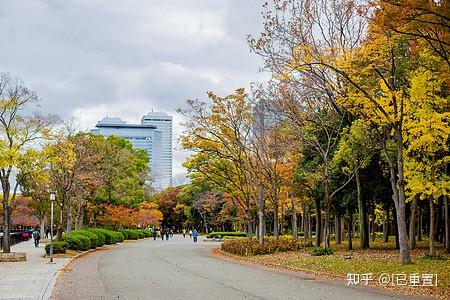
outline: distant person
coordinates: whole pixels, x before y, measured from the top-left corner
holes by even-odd
[[[192,230],[189,230],[190,239],[191,237],[192,239],[192,232],[193,234]]]
[[[47,240],[50,233],[50,229],[47,227],[45,230],[45,237]]]
[[[154,240],[156,240],[157,236],[157,232],[156,228],[152,228],[152,235]]]
[[[22,233],[22,236],[24,241],[28,241],[30,237],[30,234],[26,231]]]
[[[186,229],[184,229],[182,230],[183,238],[187,237],[186,236]]]
[[[161,239],[164,240],[165,233],[165,229],[163,227],[161,230]]]
[[[173,229],[171,229],[169,230],[170,234],[171,239],[172,238],[174,234],[174,233]]]
[[[33,231],[32,235],[34,240],[35,247],[39,247],[40,233],[38,229],[37,228]]]
[[[197,242],[198,236],[199,235],[196,229],[195,228],[192,232],[192,234],[194,242],[195,243]]]
[[[170,230],[168,229],[167,228],[165,232],[166,236],[166,240],[169,240]]]

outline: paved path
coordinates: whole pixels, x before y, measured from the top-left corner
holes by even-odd
[[[0,299],[48,299],[51,294],[56,278],[56,273],[70,260],[67,258],[54,258],[55,264],[48,264],[49,259],[44,257],[45,251],[44,244],[40,244],[40,247],[36,248],[32,239],[26,242],[22,242],[11,247],[12,252],[27,252],[27,261],[23,262],[7,262],[9,263],[0,262]]]
[[[119,245],[110,249],[85,256],[68,265],[67,270],[58,279],[52,298],[59,299],[220,299],[399,299],[397,295],[388,294],[376,289],[347,287],[342,281],[337,282],[315,279],[303,276],[235,263],[212,256],[209,250],[218,244],[206,242],[193,243],[189,238],[176,237],[168,241],[154,240],[146,240]]]

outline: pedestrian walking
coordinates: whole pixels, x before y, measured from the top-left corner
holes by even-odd
[[[192,230],[189,230],[190,239],[191,237],[192,239],[192,232],[193,234]]]
[[[183,238],[187,237],[186,236],[186,229],[184,229],[182,230]]]
[[[170,230],[168,229],[167,228],[165,233],[166,235],[166,240],[169,240]]]
[[[196,229],[195,228],[192,232],[192,234],[194,242],[195,243],[197,242],[198,236],[199,235]]]
[[[50,233],[50,230],[48,226],[45,230],[45,237],[47,240]]]
[[[152,230],[152,235],[154,240],[156,240],[157,236],[157,233],[156,228],[153,227]]]
[[[165,229],[163,227],[161,230],[161,239],[164,240],[165,233]]]
[[[34,241],[34,243],[35,247],[39,247],[40,233],[37,227],[33,232],[32,234]]]

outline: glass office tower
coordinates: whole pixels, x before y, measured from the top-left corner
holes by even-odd
[[[156,126],[158,131],[161,131],[161,138],[162,142],[161,153],[161,163],[162,185],[164,188],[167,187],[172,186],[172,121],[172,116],[170,116],[166,113],[160,112],[150,112],[143,116],[141,120],[141,125],[152,125]]]
[[[155,125],[147,124],[128,124],[119,118],[111,118],[107,117],[98,122],[95,129],[91,129],[91,133],[102,135],[106,137],[113,135],[123,138],[131,142],[133,148],[146,149],[149,157],[149,162],[150,174],[152,181],[152,187],[157,191],[167,187],[163,182],[164,177],[162,171],[163,171],[162,164],[162,133]]]

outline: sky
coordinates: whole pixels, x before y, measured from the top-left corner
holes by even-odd
[[[255,54],[251,54],[246,40],[248,34],[258,35],[262,28],[261,10],[263,1],[251,0],[158,0],[78,0],[74,1],[48,0],[0,0],[0,70],[20,79],[41,98],[41,109],[45,112],[58,114],[63,120],[72,121],[84,131],[94,128],[97,121],[107,116],[121,118],[129,123],[139,123],[142,115],[152,110],[166,112],[174,117],[174,154],[173,175],[186,173],[181,164],[190,153],[181,150],[177,140],[183,129],[181,116],[176,113],[175,109],[185,107],[185,99],[206,99],[206,91],[212,91],[220,95],[230,94],[238,87],[248,88],[251,82],[260,82],[266,76],[259,72],[262,62]]]

